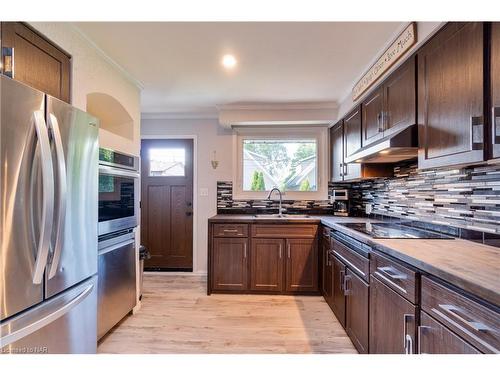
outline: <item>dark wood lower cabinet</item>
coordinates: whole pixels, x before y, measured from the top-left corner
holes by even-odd
[[[334,256],[332,260],[333,268],[333,273],[332,296],[332,302],[331,307],[341,325],[345,327],[346,317],[346,300],[343,288],[343,283],[345,275],[346,269],[345,265],[339,260]]]
[[[481,352],[455,334],[450,330],[424,312],[421,312],[420,319],[420,325],[418,329],[418,354],[478,354]]]
[[[357,350],[361,353],[368,353],[368,348],[369,342],[368,338],[369,334],[369,327],[368,323],[369,319],[369,285],[365,282],[348,268],[345,275],[346,281],[346,288],[345,292],[346,296],[346,317],[345,326],[346,330]]]
[[[253,239],[252,242],[250,258],[250,289],[254,291],[280,292],[283,288],[283,253],[284,241],[281,239]]]
[[[396,354],[415,353],[415,335],[417,311],[417,307],[395,292],[376,278],[371,276],[370,280],[369,333],[369,343],[370,353],[379,354]]]
[[[245,291],[248,287],[248,272],[248,240],[245,238],[213,238],[212,259],[212,290],[217,291]]]
[[[287,239],[286,242],[287,253],[286,264],[286,292],[293,292],[302,291],[307,292],[313,292],[318,290],[318,273],[317,269],[318,263],[317,247],[315,238],[309,239]]]

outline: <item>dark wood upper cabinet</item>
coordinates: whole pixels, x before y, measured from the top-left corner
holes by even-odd
[[[367,96],[363,101],[361,105],[362,111],[362,135],[361,146],[364,147],[383,137],[384,127],[383,123],[384,99],[384,88],[381,86]]]
[[[420,325],[418,329],[418,354],[480,354],[480,351],[456,335],[442,324],[435,320],[424,312],[421,312],[420,319]]]
[[[372,275],[370,281],[369,336],[369,352],[375,354],[395,354],[416,353],[415,336],[417,307],[395,292]]]
[[[335,125],[330,129],[331,158],[331,181],[336,182],[343,181],[343,163],[344,143],[343,128],[343,124],[342,120]]]
[[[416,84],[415,61],[415,57],[412,57],[388,77],[384,84],[384,110],[383,114],[384,126],[384,136],[412,125],[416,124]]]
[[[349,157],[361,148],[361,107],[357,106],[354,110],[349,113],[344,119],[344,158]],[[361,164],[352,163],[347,165],[345,162],[342,171],[344,180],[353,180],[362,177],[362,168]]]
[[[420,143],[419,154],[419,168],[427,168],[474,163],[484,161],[484,140],[483,65],[484,56],[483,33],[483,24],[479,22],[463,23],[452,22],[448,24],[433,37],[418,53],[418,119]]]
[[[346,269],[345,265],[336,257],[333,257],[332,263],[333,265],[333,279],[332,292],[333,294],[331,307],[341,325],[345,327],[346,319],[346,299],[343,287]]]
[[[248,240],[245,238],[214,238],[212,249],[212,289],[215,291],[242,291],[246,290],[248,286],[247,279],[248,260],[247,253]]]
[[[254,291],[259,291],[280,292],[283,287],[283,269],[284,241],[281,239],[265,239],[257,238],[252,240],[250,259],[250,289]]]
[[[369,335],[369,285],[348,268],[345,275],[346,281],[346,288],[345,292],[346,296],[346,319],[345,324],[346,330],[352,341],[359,353],[368,353]]]
[[[2,46],[3,73],[17,80],[57,98],[69,103],[70,99],[70,56],[44,38],[24,24],[19,22],[4,22],[1,24],[2,30],[2,38],[1,42]]]
[[[314,237],[311,239],[287,239],[286,242],[287,251],[286,266],[286,291],[291,292],[302,291],[313,292],[318,290],[318,264],[317,241]]]
[[[500,22],[493,22],[491,28],[491,88],[492,118],[492,155],[493,158],[500,158]]]

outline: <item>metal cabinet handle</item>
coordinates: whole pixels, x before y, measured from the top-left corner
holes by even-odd
[[[1,51],[2,55],[2,66],[3,74],[11,78],[14,78],[15,63],[14,62],[14,47],[2,47]]]
[[[407,327],[409,319],[414,319],[414,315],[412,314],[404,314],[403,317],[403,326],[404,324],[403,331],[403,344],[405,352],[405,354],[413,354],[413,341],[412,337],[408,333]]]
[[[339,163],[340,171],[341,169],[340,174],[340,176],[343,177],[344,175],[343,168],[343,164],[345,163]]]
[[[343,171],[343,175],[346,176],[348,175],[348,164],[346,163],[342,163],[344,164]]]
[[[57,272],[58,267],[62,250],[62,239],[64,232],[64,225],[66,216],[67,184],[66,166],[62,141],[57,118],[52,114],[49,115],[48,127],[52,134],[54,140],[57,162],[58,202],[56,225],[56,233],[55,242],[53,245],[53,253],[48,278],[50,279],[54,277]]]
[[[402,273],[398,273],[396,269],[394,267],[390,266],[387,266],[383,267],[377,267],[377,269],[385,274],[392,279],[399,280],[405,280],[408,278],[406,274]]]
[[[458,307],[453,305],[439,304],[439,307],[446,312],[451,316],[465,324],[470,328],[477,332],[482,332],[493,331],[489,327],[482,323],[470,320],[464,318],[455,312],[461,312],[462,314],[466,313],[462,309]]]
[[[349,287],[349,282],[351,279],[351,275],[344,275],[344,285],[343,287],[345,296],[346,295],[350,295],[351,291]]]
[[[32,120],[36,133],[40,149],[42,177],[43,191],[42,202],[43,202],[40,231],[36,253],[35,265],[33,275],[33,284],[39,284],[42,282],[44,270],[47,263],[48,254],[52,232],[53,215],[54,207],[54,186],[53,165],[49,140],[48,133],[43,113],[40,111],[35,111],[32,116]]]
[[[484,123],[483,116],[471,116],[471,150],[483,150],[484,134]]]
[[[383,132],[383,112],[381,112],[377,114],[377,121],[378,133]]]
[[[281,260],[282,256],[282,246],[280,243],[279,248],[279,257]]]
[[[345,272],[346,271],[342,270],[340,272],[340,284],[342,292],[345,293],[345,288],[344,290],[345,284],[344,284],[345,282]]]
[[[247,243],[244,243],[244,257],[246,260],[247,256]]]
[[[287,245],[288,258],[291,258],[291,246],[289,242]]]
[[[430,329],[430,327],[426,326],[418,326],[417,333],[417,338],[418,342],[417,347],[417,353],[420,354],[427,354],[422,352],[422,331],[425,329]]]
[[[228,233],[236,233],[239,231],[236,229],[224,229],[223,232]]]
[[[500,107],[494,107],[492,108],[492,112],[493,138],[493,144],[497,145],[500,144]]]

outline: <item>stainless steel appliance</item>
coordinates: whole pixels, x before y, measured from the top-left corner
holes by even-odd
[[[133,156],[111,150],[100,148],[99,154],[99,235],[102,235],[134,227],[138,224],[139,199],[138,195],[139,187],[139,174],[138,157]]]
[[[1,208],[0,225],[1,229],[0,268],[0,345],[2,353],[96,353],[97,287],[97,195],[98,173],[98,120],[91,116],[61,101],[4,76],[0,76],[0,159]]]
[[[346,189],[334,189],[331,193],[331,198],[333,205],[334,216],[349,216],[349,191]]]
[[[342,225],[346,227],[368,235],[373,238],[386,239],[452,239],[454,238],[440,233],[399,224],[393,223],[347,223]]]
[[[99,277],[98,300],[98,339],[102,338],[107,332],[132,310],[136,303],[136,267],[137,261],[135,241],[135,228],[138,223],[138,190],[139,183],[138,158],[133,156],[106,149],[99,150],[99,230],[98,273]]]

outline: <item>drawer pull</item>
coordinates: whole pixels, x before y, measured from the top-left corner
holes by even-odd
[[[381,279],[398,290],[405,294],[407,294],[407,290],[395,283],[383,274],[379,272],[374,272],[374,275],[378,276]]]
[[[407,275],[402,273],[398,273],[396,269],[395,268],[390,266],[385,266],[387,267],[377,267],[377,269],[385,274],[392,279],[399,280],[405,280],[407,279]]]
[[[343,287],[344,291],[344,295],[350,295],[351,293],[349,286],[349,281],[351,280],[351,276],[349,275],[344,275],[344,285]]]
[[[494,331],[482,323],[468,320],[464,318],[455,312],[455,311],[459,312],[464,313],[464,311],[458,307],[451,305],[439,304],[439,307],[448,313],[448,314],[464,323],[465,324],[470,328],[477,332],[481,332]]]
[[[236,233],[239,231],[236,229],[224,229],[223,232],[228,233]]]
[[[361,270],[361,269],[357,267],[351,262],[344,257],[336,251],[334,251],[334,255],[337,257],[348,266],[353,270],[359,273],[364,277],[367,275]]]
[[[432,308],[431,311],[445,321],[455,327],[463,333],[468,336],[479,342],[479,343],[487,348],[493,353],[497,353],[496,354],[500,353],[500,351],[482,339],[477,336],[473,333],[466,329],[460,324],[455,321],[442,312],[436,309],[437,308]],[[441,306],[443,305],[438,305]]]

